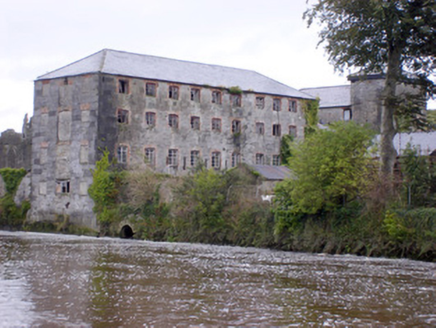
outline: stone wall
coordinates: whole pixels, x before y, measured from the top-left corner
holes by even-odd
[[[30,164],[31,150],[30,152],[31,143],[30,139],[21,133],[18,133],[11,129],[9,129],[1,133],[0,138],[0,168],[25,168],[26,170],[30,170]]]
[[[160,172],[179,175],[188,173],[195,161],[191,161],[191,152],[198,152],[200,160],[208,167],[212,167],[212,155],[219,153],[219,168],[224,169],[232,167],[235,163],[233,154],[239,154],[241,163],[256,164],[256,157],[263,156],[263,164],[272,164],[273,156],[279,156],[281,136],[273,136],[273,125],[280,125],[281,135],[288,134],[290,125],[296,127],[298,137],[302,138],[304,131],[304,119],[300,100],[295,100],[297,104],[296,112],[289,111],[289,99],[285,97],[275,97],[271,95],[260,95],[253,92],[242,92],[240,106],[234,106],[231,101],[232,95],[224,89],[216,89],[206,86],[175,84],[164,82],[156,82],[156,96],[146,96],[145,89],[147,81],[132,78],[126,79],[130,90],[126,93],[119,93],[117,87],[120,78],[110,76],[102,76],[101,101],[99,116],[99,133],[98,142],[100,148],[105,147],[116,155],[119,147],[123,146],[127,151],[126,167],[135,168],[150,165]],[[117,123],[117,113],[120,109],[128,112],[126,122]],[[176,86],[178,90],[178,99],[170,99],[168,95],[170,86]],[[222,104],[212,103],[212,92],[221,92]],[[241,132],[232,133],[232,121],[240,121]],[[264,98],[265,104],[263,110],[256,107],[256,98],[260,96]],[[177,154],[176,162],[171,164],[168,160],[170,150],[175,150]],[[178,127],[169,127],[169,120],[172,115],[178,118]],[[153,162],[145,160],[147,149],[153,149],[154,153]],[[280,111],[273,111],[273,99],[280,99]],[[147,124],[147,113],[151,113],[155,118],[155,125]],[[220,120],[221,130],[212,129],[212,120]],[[263,126],[263,133],[259,133],[256,127],[257,122]],[[198,98],[192,99],[193,90],[199,90]],[[192,120],[198,120],[198,126]]]
[[[28,217],[30,221],[56,220],[60,215],[69,217],[70,222],[78,225],[98,228],[93,210],[93,203],[87,192],[89,186],[92,182],[92,175],[91,170],[94,166],[96,158],[96,148],[99,76],[95,74],[49,80],[40,80],[35,82],[34,115],[32,121],[32,166],[31,189],[31,209]]]

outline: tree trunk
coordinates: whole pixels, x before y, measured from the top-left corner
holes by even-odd
[[[394,146],[393,141],[396,133],[396,129],[394,125],[394,114],[398,105],[396,99],[396,89],[400,76],[400,58],[401,54],[400,47],[396,47],[390,52],[388,62],[386,78],[383,94],[382,110],[381,117],[381,142],[380,149],[381,171],[382,175],[390,181],[392,181],[393,170],[396,159],[397,153]]]

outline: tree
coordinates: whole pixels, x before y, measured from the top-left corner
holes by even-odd
[[[315,130],[301,143],[294,143],[291,156],[288,161],[288,165],[293,173],[293,177],[279,184],[276,193],[278,199],[286,199],[288,210],[295,214],[315,214],[322,210],[332,210],[342,205],[346,201],[354,200],[362,192],[369,181],[368,177],[370,173],[372,160],[369,151],[375,133],[368,128],[359,126],[353,122],[336,122],[326,130]]]
[[[317,19],[323,27],[320,33],[320,43],[326,43],[326,50],[335,68],[343,72],[345,68],[358,68],[364,73],[385,72],[386,76],[382,102],[381,137],[380,153],[381,165],[381,172],[389,176],[392,175],[396,152],[392,142],[396,132],[394,117],[400,109],[396,89],[399,82],[406,82],[419,86],[427,96],[432,96],[435,91],[435,87],[430,78],[433,73],[433,68],[436,63],[436,2],[432,0],[320,0],[312,8],[305,12],[304,17],[310,26]],[[411,108],[409,114],[417,111]]]

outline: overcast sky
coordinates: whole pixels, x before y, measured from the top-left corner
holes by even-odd
[[[10,128],[20,132],[24,115],[33,113],[33,81],[41,75],[106,48],[118,50],[253,70],[297,89],[309,87],[348,84],[346,77],[334,72],[322,48],[317,49],[318,27],[314,26],[309,29],[302,16],[307,7],[306,0],[222,0],[218,1],[192,0],[74,0],[70,1],[48,0],[0,0],[0,132]]]

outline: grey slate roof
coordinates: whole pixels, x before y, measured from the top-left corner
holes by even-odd
[[[299,90],[310,95],[314,97],[320,97],[320,109],[325,108],[346,107],[351,106],[350,85],[343,85],[341,86],[336,86],[313,88],[306,88]]]
[[[198,85],[206,85],[214,87],[227,87],[238,86],[245,91],[253,91],[261,93],[308,99],[312,99],[311,96],[267,77],[254,71],[215,65],[206,64],[146,55],[137,54],[114,50],[104,49],[94,54],[56,70],[38,77],[38,80],[58,78],[62,77],[79,75],[89,73],[105,73],[109,74],[142,78],[147,79]]]
[[[287,178],[291,177],[292,174],[289,168],[285,166],[281,166],[261,165],[256,165],[252,164],[248,166],[261,175],[266,179],[269,180],[283,180]]]
[[[406,149],[408,142],[413,146],[418,147],[421,155],[429,155],[436,150],[436,131],[431,132],[425,132],[405,133],[401,133],[396,135],[394,139],[394,145],[397,151],[398,155],[402,154],[404,149]]]

